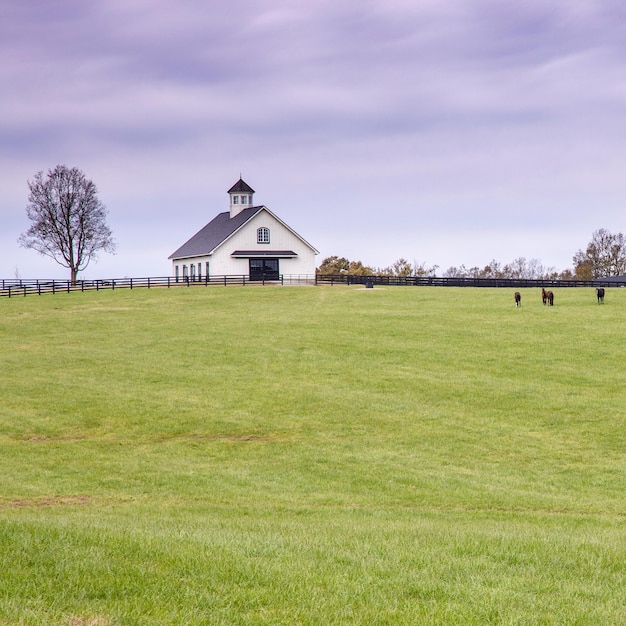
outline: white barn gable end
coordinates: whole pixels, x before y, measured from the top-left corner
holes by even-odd
[[[172,254],[169,258],[172,262],[172,272],[177,280],[204,280],[217,276],[247,276],[249,280],[278,280],[282,276],[306,276],[312,278],[315,273],[315,257],[318,251],[265,206],[253,204],[254,190],[241,179],[228,191],[230,202],[229,211],[220,213]]]

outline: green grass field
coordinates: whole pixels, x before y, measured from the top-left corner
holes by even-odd
[[[606,304],[598,306],[593,289],[556,289],[554,308],[542,306],[539,289],[522,289],[523,307],[515,309],[512,290],[459,288],[245,287],[108,291],[0,299],[0,349],[2,405],[0,416],[0,625],[254,625],[511,624],[626,625],[626,289],[607,289]]]

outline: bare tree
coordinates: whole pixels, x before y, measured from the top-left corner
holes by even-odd
[[[425,262],[421,262],[417,260],[414,260],[412,269],[413,275],[421,277],[425,276],[434,277],[439,266],[438,265],[428,266]]]
[[[480,273],[482,278],[505,278],[501,263],[492,258],[492,261],[482,269]]]
[[[518,257],[509,264],[505,265],[502,271],[505,277],[516,279],[544,279],[555,272],[554,268],[545,268],[538,259],[533,258],[529,261],[524,257]]]
[[[528,278],[527,273],[527,263],[525,257],[518,257],[509,264],[505,265],[503,269],[503,273],[508,277],[516,279]]]
[[[443,277],[448,278],[467,278],[468,274],[467,270],[463,264],[459,267],[455,266],[451,266],[443,272]]]
[[[401,257],[394,262],[392,266],[392,275],[399,277],[405,277],[413,275],[414,271],[412,266],[406,258]]]
[[[599,229],[593,233],[592,239],[585,251],[579,250],[573,258],[577,278],[590,279],[626,274],[626,241],[622,233],[613,234],[605,229]]]
[[[100,250],[114,252],[115,246],[110,228],[106,224],[106,209],[97,196],[97,189],[94,183],[86,178],[83,172],[76,168],[69,168],[64,165],[58,165],[53,170],[49,170],[46,178],[40,170],[28,184],[30,190],[26,212],[32,226],[17,239],[21,246],[34,249],[41,254],[49,257],[59,264],[70,269],[71,281],[75,282],[79,271],[83,271]]]

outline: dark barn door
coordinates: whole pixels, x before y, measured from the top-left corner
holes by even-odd
[[[274,280],[279,280],[279,261],[275,258],[270,258],[266,259],[249,259],[249,277],[251,281]]]

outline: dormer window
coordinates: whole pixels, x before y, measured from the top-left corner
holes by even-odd
[[[270,232],[269,228],[263,227],[257,229],[257,244],[270,244]]]
[[[242,195],[241,198],[241,203],[242,205],[247,204],[248,196]]]
[[[238,204],[239,202],[239,197],[237,195],[233,195],[233,204]]]

